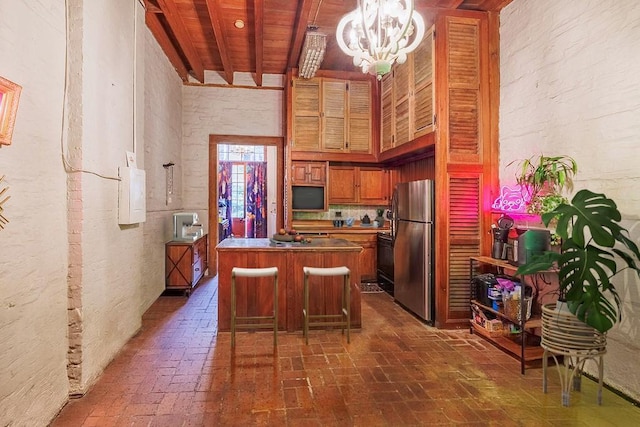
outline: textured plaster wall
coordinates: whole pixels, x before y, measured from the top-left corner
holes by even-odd
[[[640,3],[632,1],[596,0],[516,0],[501,12],[500,47],[501,63],[500,148],[501,184],[514,183],[514,169],[508,162],[537,155],[569,155],[575,158],[579,166],[575,189],[587,188],[604,193],[615,200],[635,241],[640,243],[640,192],[636,191],[640,183],[640,150],[640,56],[637,49],[640,36]],[[636,368],[640,365],[640,280],[630,274],[623,274],[616,280],[624,305],[623,322],[610,331],[608,338],[608,353],[605,359],[605,382],[640,400],[640,374]]]
[[[36,3],[12,1],[2,3],[0,15],[0,75],[23,86],[12,145],[0,147],[0,177],[4,174],[11,198],[5,203],[3,215],[10,221],[0,233],[0,373],[0,425],[29,425],[45,425],[67,399],[68,387],[66,365],[67,339],[66,287],[67,239],[66,216],[66,177],[60,163],[60,143],[64,74],[64,1],[43,0]]]
[[[137,1],[121,0],[97,3],[92,0],[69,0],[69,44],[66,52],[65,1],[41,0],[33,2],[6,2],[0,14],[0,75],[23,86],[12,146],[0,147],[0,172],[10,187],[4,213],[10,222],[0,234],[0,426],[47,425],[68,399],[69,392],[84,392],[107,364],[139,328],[141,315],[164,289],[164,242],[170,238],[169,210],[180,209],[182,201],[179,175],[173,204],[166,206],[164,162],[180,162],[182,131],[182,83],[144,24],[144,9]],[[136,151],[139,165],[147,172],[147,222],[131,226],[118,226],[118,182],[88,173],[66,173],[61,163],[61,144],[70,160],[83,169],[110,177],[118,176],[118,166],[125,166],[125,151]],[[69,283],[78,288],[72,303],[77,305],[80,335],[68,338],[67,294]],[[80,365],[78,385],[67,378],[67,352],[70,341],[77,346]],[[65,54],[68,58],[70,72],[66,114],[64,109]],[[68,116],[63,130],[63,114]]]
[[[282,76],[265,76],[263,84],[268,89],[236,88],[229,88],[214,86],[183,86],[183,141],[181,170],[183,182],[183,201],[185,210],[198,212],[201,221],[205,226],[205,230],[209,230],[207,222],[208,212],[209,134],[263,136],[283,136],[284,129]],[[249,74],[236,73],[234,84],[253,84]],[[216,75],[206,74],[207,82],[219,83]]]

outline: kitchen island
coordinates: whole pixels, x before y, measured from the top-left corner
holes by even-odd
[[[303,284],[304,280],[303,267],[328,267],[347,266],[351,271],[350,283],[351,289],[351,328],[361,328],[361,305],[359,257],[362,247],[344,239],[324,238],[312,239],[310,243],[277,242],[267,239],[226,238],[216,246],[218,257],[218,331],[229,331],[231,315],[231,272],[233,267],[255,268],[278,267],[278,301],[279,309],[278,317],[279,329],[290,331],[302,331]],[[273,303],[273,290],[271,278],[237,278],[237,316],[267,316],[271,314]],[[315,314],[340,313],[342,277],[327,277],[313,280],[323,280],[324,286],[312,286],[310,292],[310,311]]]

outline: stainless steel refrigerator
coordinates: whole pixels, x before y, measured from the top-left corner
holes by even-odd
[[[432,324],[435,320],[434,281],[434,251],[433,247],[434,231],[434,183],[431,179],[397,184],[392,199],[394,242],[394,297],[397,302],[422,319]]]

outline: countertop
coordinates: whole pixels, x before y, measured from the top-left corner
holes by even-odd
[[[217,250],[267,250],[282,251],[282,250],[293,251],[361,251],[363,247],[344,239],[327,238],[313,239],[310,243],[288,242],[274,242],[270,239],[266,238],[226,238],[216,246]]]
[[[384,232],[390,232],[389,221],[386,221],[384,227],[373,227],[373,225],[363,225],[358,221],[354,222],[353,226],[349,227],[348,226],[338,227],[333,226],[333,222],[331,220],[325,221],[320,220],[316,221],[294,221],[291,226],[298,232],[303,234],[308,233],[319,233],[342,234],[366,234]]]

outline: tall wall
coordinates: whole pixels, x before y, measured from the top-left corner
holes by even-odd
[[[181,170],[183,182],[183,199],[185,210],[198,212],[200,220],[208,231],[208,170],[209,134],[230,135],[269,136],[280,137],[284,136],[283,75],[265,75],[263,81],[264,89],[256,88],[228,88],[217,86],[222,80],[214,73],[207,73],[205,77],[206,83],[212,83],[216,86],[183,86],[183,145]],[[248,73],[235,73],[234,85],[255,85]]]
[[[64,79],[65,16],[64,1],[42,0],[37,10],[28,2],[3,2],[0,15],[0,74],[23,87],[18,110],[12,145],[0,147],[0,176],[5,176],[11,198],[5,203],[3,215],[10,221],[0,233],[0,377],[0,425],[6,426],[17,420],[16,425],[45,425],[67,399],[68,387],[66,364],[67,342],[67,273],[66,176],[60,162],[60,145]]]
[[[97,2],[90,0],[69,0],[69,40],[65,28],[65,1],[41,0],[35,6],[28,2],[7,2],[0,14],[0,75],[23,86],[12,146],[0,148],[0,176],[5,174],[11,198],[3,207],[10,222],[0,233],[0,343],[0,425],[46,425],[68,399],[69,393],[83,393],[138,328],[141,315],[164,289],[164,242],[171,238],[170,211],[183,208],[179,176],[173,203],[166,205],[164,163],[181,161],[182,118],[182,83],[144,24],[144,11],[138,1],[124,0]],[[118,181],[118,168],[125,165],[125,151],[136,151],[138,166],[147,170],[147,222],[130,226],[118,226]],[[72,357],[80,364],[75,371],[76,378],[68,380],[67,353],[70,343],[75,346]],[[62,163],[62,150],[74,167],[99,174],[66,171]],[[67,109],[63,108],[65,97],[65,55],[68,61]],[[68,334],[68,320],[78,320]]]
[[[640,192],[634,190],[640,185],[639,159],[640,119],[640,57],[637,53],[640,36],[640,3],[631,1],[541,0],[516,0],[501,12],[500,46],[501,64],[500,148],[501,184],[514,183],[515,170],[507,165],[512,161],[539,155],[569,155],[576,159],[579,169],[574,190],[585,188],[604,193],[615,200],[635,241],[640,243]],[[640,365],[640,281],[633,274],[623,274],[615,281],[624,305],[622,322],[608,333],[608,352],[605,358],[605,382],[640,400],[640,372],[634,368]]]

